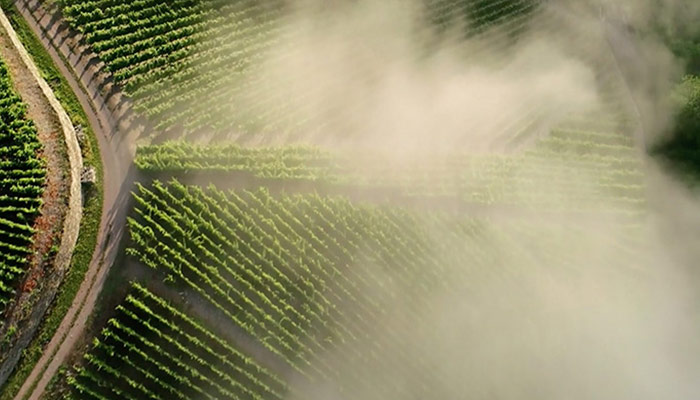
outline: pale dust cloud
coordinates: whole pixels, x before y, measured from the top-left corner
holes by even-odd
[[[465,41],[460,33],[463,27],[439,33],[427,23],[419,7],[406,6],[406,2],[358,1],[321,9],[301,7],[284,21],[284,32],[254,74],[257,85],[241,92],[234,103],[236,107],[268,98],[266,106],[279,111],[266,113],[262,125],[275,127],[264,139],[274,142],[312,142],[334,149],[372,148],[392,156],[423,154],[430,151],[503,152],[518,123],[538,127],[531,135],[544,134],[573,113],[594,109],[598,104],[598,91],[593,70],[582,61],[567,54],[568,43],[539,35],[527,35],[517,43],[508,34],[495,28],[488,40],[477,38]]]
[[[698,308],[694,306],[700,286],[693,267],[698,259],[692,251],[698,247],[697,201],[660,176],[650,173],[644,184],[651,195],[646,215],[631,222],[612,214],[559,214],[530,212],[527,219],[506,222],[497,215],[488,215],[487,227],[471,245],[484,250],[479,262],[468,253],[469,243],[454,243],[434,256],[454,266],[453,287],[435,291],[418,302],[411,292],[396,296],[387,307],[390,311],[369,340],[381,342],[383,351],[348,361],[347,353],[365,354],[371,346],[363,341],[347,343],[336,352],[322,356],[338,368],[339,380],[315,385],[295,381],[295,397],[310,399],[406,399],[410,398],[481,399],[690,400],[700,398],[700,365]],[[284,30],[252,75],[257,85],[239,91],[232,109],[262,110],[258,123],[276,134],[260,135],[262,143],[311,142],[336,151],[367,149],[402,160],[447,152],[490,153],[514,152],[508,144],[515,126],[530,125],[524,149],[578,113],[595,117],[610,107],[601,77],[620,72],[628,74],[634,99],[649,139],[667,129],[670,119],[664,96],[680,69],[659,39],[647,34],[628,39],[624,31],[649,25],[652,20],[669,25],[698,11],[696,2],[624,1],[603,7],[597,2],[553,2],[542,10],[561,19],[553,21],[537,13],[516,40],[500,27],[487,33],[488,41],[477,38],[462,40],[460,24],[439,33],[427,22],[417,2],[363,1],[349,2],[300,2],[283,22]],[[545,192],[553,198],[566,198],[555,182],[513,179],[514,190],[526,194]],[[606,200],[595,197],[597,175],[584,169],[571,175],[585,198],[588,194],[604,210]],[[449,235],[435,227],[429,234],[438,249]],[[407,369],[366,361],[375,359],[406,360]],[[612,61],[609,46],[622,47],[628,55]],[[376,277],[378,287],[390,288],[394,280]],[[561,161],[541,162],[543,172]],[[601,12],[610,12],[613,18],[602,18]],[[400,344],[389,339],[398,333]]]

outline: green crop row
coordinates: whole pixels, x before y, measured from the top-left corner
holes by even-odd
[[[439,281],[442,266],[436,259],[427,256],[431,244],[416,228],[414,220],[400,214],[358,207],[341,198],[328,198],[315,195],[273,197],[265,190],[224,193],[212,188],[205,190],[172,182],[169,186],[156,182],[149,188],[140,186],[136,195],[136,215],[129,223],[133,245],[128,252],[146,265],[166,273],[173,282],[197,293],[216,310],[256,340],[282,363],[311,379],[335,379],[338,372],[321,356],[329,351],[341,351],[338,345],[359,340],[391,311],[382,306],[395,289],[378,293],[371,266],[378,264],[394,272],[397,285],[428,294],[434,282]],[[371,340],[367,346],[381,354],[384,347],[381,341]],[[404,340],[395,332],[389,332],[387,337],[399,345]],[[411,360],[399,358],[389,361],[392,368]]]
[[[109,321],[85,357],[86,362],[68,378],[75,398],[149,398],[156,399],[170,397],[185,399],[196,397],[208,399],[231,398],[256,400],[283,399],[287,391],[287,384],[277,376],[197,321],[173,307],[169,303],[138,284],[133,284],[130,293],[118,307],[116,316]]]
[[[388,165],[379,154],[364,153],[355,155],[326,152],[314,147],[247,148],[236,145],[202,146],[184,142],[167,142],[161,145],[143,146],[137,150],[136,164],[139,169],[152,175],[191,176],[208,176],[214,179],[242,173],[262,180],[315,182],[315,184],[388,189],[409,197],[448,198],[476,204],[503,204],[537,207],[590,210],[601,209],[641,211],[644,207],[645,185],[642,173],[642,166],[631,139],[625,136],[590,132],[556,131],[551,135],[542,139],[529,150],[517,155],[488,155],[448,154],[405,160]]]
[[[42,202],[46,172],[45,164],[40,155],[42,149],[34,124],[26,116],[26,106],[15,91],[6,65],[0,61],[0,315],[14,295],[17,282],[24,273],[31,250],[34,233],[34,220],[38,216]]]
[[[282,130],[293,130],[299,121],[290,115],[290,110],[260,90],[254,101],[238,105],[233,113],[229,105],[246,89],[255,93],[262,77],[253,73],[269,47],[281,41],[289,42],[288,29],[283,25],[286,4],[277,0],[260,1],[190,0],[165,1],[159,0],[125,1],[105,0],[61,0],[64,14],[73,27],[83,33],[86,40],[99,55],[127,93],[135,99],[136,110],[150,118],[159,130],[182,126],[186,132],[194,132],[203,128],[222,133],[239,132],[280,134]],[[423,4],[431,20],[439,26],[446,26],[453,22],[463,23],[468,20],[468,35],[481,32],[496,24],[513,23],[503,33],[523,28],[524,19],[538,7],[540,0],[501,0],[484,2],[480,0],[425,0]]]
[[[364,390],[378,400],[392,393],[430,395],[442,377],[430,367],[429,346],[417,348],[404,333],[421,326],[431,311],[431,298],[437,293],[458,295],[469,299],[471,288],[478,287],[486,271],[513,280],[535,269],[584,271],[591,268],[589,255],[601,240],[616,251],[615,263],[626,269],[640,264],[644,255],[632,250],[641,236],[638,227],[614,225],[629,232],[615,244],[585,226],[566,226],[556,221],[517,219],[507,222],[456,216],[446,212],[416,212],[357,203],[344,198],[316,195],[273,195],[267,190],[229,191],[156,181],[151,185],[137,187],[135,213],[129,221],[131,244],[128,252],[140,262],[156,270],[177,290],[206,305],[208,318],[218,321],[218,332],[232,332],[231,338],[218,338],[172,306],[137,285],[96,340],[81,366],[69,376],[77,398],[223,398],[276,399],[300,389],[284,383],[254,361],[265,359],[276,371],[297,376],[297,384],[327,384],[342,392],[347,384]],[[408,386],[388,378],[379,385],[365,374],[370,365],[382,371],[396,371],[400,376],[418,377]],[[241,339],[257,350],[253,360],[235,349]],[[336,359],[343,360],[342,367],[332,361]]]

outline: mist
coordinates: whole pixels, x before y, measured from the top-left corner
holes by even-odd
[[[444,227],[427,224],[425,230],[450,285],[433,284],[431,292],[420,295],[375,272],[376,290],[388,292],[384,318],[361,340],[345,343],[322,357],[339,371],[335,381],[319,383],[292,378],[293,398],[318,400],[347,399],[465,398],[470,399],[700,399],[700,324],[697,303],[700,283],[693,268],[699,241],[697,217],[700,213],[697,198],[666,176],[639,151],[645,194],[643,211],[632,220],[596,210],[615,209],[615,196],[599,197],[598,176],[569,166],[579,197],[587,199],[588,213],[553,213],[543,208],[512,218],[494,213],[474,216],[485,224],[479,238],[469,243],[455,242]],[[261,134],[247,139],[249,144],[311,143],[341,154],[370,152],[382,160],[408,164],[449,153],[524,155],[556,127],[599,130],[604,122],[630,136],[640,134],[650,142],[669,131],[673,109],[666,96],[683,69],[657,37],[643,29],[653,23],[672,29],[694,29],[700,6],[693,1],[626,1],[608,5],[610,20],[602,19],[600,1],[546,3],[516,35],[499,24],[465,40],[468,23],[456,19],[437,30],[417,1],[286,2],[289,12],[281,21],[280,33],[248,77],[256,84],[236,89],[228,114],[254,115]],[[575,209],[581,205],[570,200],[569,187],[533,178],[524,183],[517,164],[510,175],[517,198],[545,192],[552,200],[551,208]],[[613,22],[619,31],[633,30],[633,48],[619,60],[612,56],[607,38]],[[561,161],[542,161],[538,169],[559,168]],[[241,139],[244,135],[234,132],[229,139]]]
[[[401,154],[409,158],[417,154],[457,149],[469,152],[504,152],[516,124],[532,127],[529,136],[544,135],[574,112],[593,110],[600,104],[595,72],[587,65],[567,52],[569,43],[534,30],[516,41],[509,31],[496,29],[470,40],[464,41],[464,23],[456,20],[445,30],[437,30],[429,24],[417,4],[394,1],[377,2],[367,1],[333,3],[333,7],[322,7],[309,1],[296,6],[282,22],[281,35],[252,74],[254,86],[237,91],[228,113],[251,109],[263,130],[270,133],[259,139],[271,143],[313,143],[334,149],[372,149],[394,157]]]

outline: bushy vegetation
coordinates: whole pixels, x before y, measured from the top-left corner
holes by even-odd
[[[672,161],[685,173],[690,174],[693,180],[700,178],[700,76],[685,76],[683,81],[676,90],[675,99],[679,109],[676,115],[673,135],[670,141],[661,144],[656,150]]]
[[[689,74],[697,76],[700,75],[700,37],[696,38],[688,38],[682,39],[682,38],[671,40],[670,45],[675,54],[676,54],[684,61],[686,69]]]
[[[672,26],[667,26],[657,24],[654,28],[685,69],[685,76],[670,95],[672,104],[676,108],[670,137],[655,145],[653,152],[672,162],[670,164],[684,175],[693,186],[700,178],[700,32],[695,24]]]
[[[35,231],[34,222],[40,211],[46,174],[45,162],[41,158],[41,146],[34,123],[26,117],[26,106],[15,91],[6,65],[0,60],[0,313],[14,295],[18,279],[24,274],[32,249],[31,245]]]
[[[683,106],[678,115],[678,119],[676,129],[680,138],[691,143],[696,147],[700,148],[700,76],[687,76],[684,80],[679,89],[679,96],[683,102]]]

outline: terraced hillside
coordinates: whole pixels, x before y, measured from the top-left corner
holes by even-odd
[[[41,157],[41,146],[33,122],[25,116],[26,106],[13,88],[7,67],[0,60],[0,314],[7,304],[14,296],[19,278],[23,276],[32,250],[32,242],[35,232],[34,221],[39,213],[46,174],[45,164]]]

